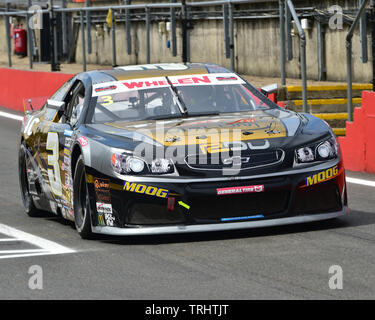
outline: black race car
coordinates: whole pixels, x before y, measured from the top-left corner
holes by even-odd
[[[120,66],[111,70],[85,72],[77,75],[63,85],[40,110],[26,114],[20,139],[19,168],[20,184],[24,205],[29,216],[38,215],[41,211],[50,211],[74,222],[79,233],[84,238],[90,238],[97,234],[122,235],[138,235],[227,230],[279,225],[329,219],[348,213],[345,173],[338,143],[330,127],[323,121],[309,114],[299,114],[279,107],[267,98],[267,92],[255,88],[238,75],[220,66],[212,64],[174,64]]]

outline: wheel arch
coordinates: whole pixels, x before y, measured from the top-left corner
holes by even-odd
[[[71,170],[72,176],[74,179],[75,169],[77,164],[78,158],[81,156],[79,155],[83,155],[83,153],[79,144],[77,144],[79,143],[75,144],[72,151],[71,160]]]

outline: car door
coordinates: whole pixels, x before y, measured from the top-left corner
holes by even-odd
[[[69,170],[67,163],[70,163],[70,155],[68,143],[72,136],[73,130],[69,120],[69,111],[71,107],[76,88],[81,82],[74,81],[70,86],[64,95],[56,97],[52,96],[47,102],[45,114],[40,119],[36,132],[36,136],[38,136],[38,147],[43,177],[48,187],[44,189],[44,194],[47,199],[55,201],[59,204],[71,204],[71,193],[66,186],[70,186],[70,180],[66,179],[66,170]]]

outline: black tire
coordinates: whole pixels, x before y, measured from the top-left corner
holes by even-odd
[[[43,215],[43,211],[37,209],[30,194],[29,189],[29,185],[27,175],[27,159],[28,155],[27,155],[25,142],[22,142],[20,146],[18,163],[19,165],[19,183],[20,187],[21,195],[26,214],[31,217],[39,217]]]
[[[80,236],[84,239],[93,239],[94,235],[91,228],[91,209],[86,179],[85,166],[84,161],[82,155],[78,159],[76,164],[74,176],[73,187],[74,214],[76,228]]]

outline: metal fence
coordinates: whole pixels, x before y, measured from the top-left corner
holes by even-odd
[[[190,61],[189,25],[192,20],[201,18],[210,19],[219,19],[223,22],[225,57],[230,60],[231,69],[235,70],[234,19],[279,19],[280,27],[280,74],[282,85],[286,80],[285,62],[293,59],[291,32],[293,20],[297,29],[300,42],[303,112],[307,111],[306,41],[306,36],[301,24],[300,17],[313,17],[318,20],[318,33],[319,73],[319,80],[324,80],[324,60],[322,54],[321,33],[319,29],[323,23],[328,23],[326,14],[312,7],[296,9],[292,0],[220,0],[193,2],[186,2],[186,0],[170,0],[166,3],[131,4],[131,0],[123,0],[124,5],[100,6],[90,6],[90,0],[85,0],[84,7],[67,8],[67,0],[56,1],[48,0],[48,6],[37,12],[48,15],[50,23],[51,71],[59,70],[59,56],[57,38],[57,19],[61,22],[61,31],[62,53],[65,55],[72,42],[71,29],[67,21],[72,21],[79,25],[81,36],[82,69],[86,72],[86,54],[92,52],[91,27],[93,22],[106,20],[110,15],[112,51],[112,65],[117,66],[116,45],[116,26],[115,21],[124,22],[125,31],[126,51],[129,56],[132,52],[131,30],[133,21],[144,21],[146,29],[145,45],[146,49],[146,63],[150,63],[150,26],[152,20],[160,17],[168,19],[171,24],[171,47],[173,56],[177,55],[177,26],[179,22],[182,30],[182,48],[181,61],[186,62]],[[348,117],[351,121],[353,112],[351,93],[352,66],[351,59],[351,39],[355,28],[360,24],[362,61],[367,62],[367,33],[363,19],[370,0],[358,0],[360,8],[353,19],[349,19],[345,16],[351,26],[346,38],[347,47]],[[19,10],[11,9],[8,1],[0,0],[0,4],[4,4],[4,9],[0,13],[5,19],[5,25],[7,41],[8,65],[12,66],[9,17],[24,17],[28,21],[35,12],[28,10]],[[255,4],[256,3],[276,3],[275,9],[251,10],[241,8],[241,5]],[[33,41],[29,23],[27,23],[29,67],[33,69]],[[29,8],[36,4],[41,5],[41,1],[23,0],[18,1]],[[374,1],[371,1],[371,14],[375,14]],[[106,16],[105,12],[112,12]]]

